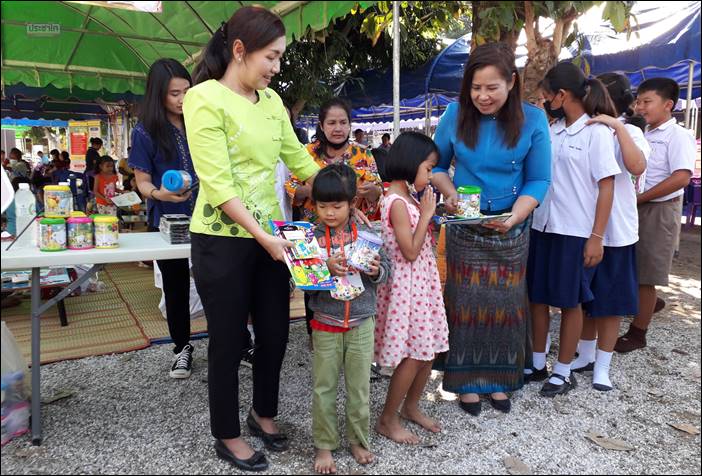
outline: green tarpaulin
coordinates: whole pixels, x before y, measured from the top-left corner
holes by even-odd
[[[202,48],[209,40],[213,31],[237,9],[249,4],[261,5],[278,13],[285,23],[288,39],[301,36],[309,29],[316,31],[326,28],[333,19],[345,16],[358,5],[364,8],[376,2],[336,1],[236,1],[163,1],[160,14],[105,7],[102,2],[32,1],[2,1],[2,85],[23,84],[34,87],[52,87],[71,90],[75,87],[87,90],[143,94],[148,67],[156,60],[163,57],[175,58],[191,69]]]

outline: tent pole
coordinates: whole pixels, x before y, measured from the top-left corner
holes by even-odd
[[[400,132],[400,25],[399,21],[400,9],[400,3],[397,1],[393,1],[393,141],[397,138]]]
[[[687,100],[685,112],[685,127],[689,129],[690,127],[690,117],[692,101],[693,73],[694,75],[694,62],[690,60],[689,67],[688,75],[687,94]]]
[[[427,94],[425,100],[425,134],[430,137],[431,127],[431,113],[433,106],[433,95]]]

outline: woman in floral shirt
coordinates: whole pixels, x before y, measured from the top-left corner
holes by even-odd
[[[357,207],[372,221],[379,212],[379,202],[382,192],[382,182],[378,172],[377,166],[370,150],[358,145],[349,143],[351,127],[350,116],[350,108],[346,102],[338,98],[332,98],[321,107],[319,115],[319,124],[317,130],[317,140],[313,143],[307,145],[307,150],[321,168],[325,167],[330,164],[342,162],[354,169],[358,179],[358,197]],[[317,216],[311,198],[311,185],[305,183],[293,175],[286,183],[286,188],[293,202],[293,206],[301,206],[302,214],[301,219],[313,223],[317,222]]]

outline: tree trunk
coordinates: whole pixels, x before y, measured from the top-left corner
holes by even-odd
[[[535,40],[537,46],[534,52],[530,52],[523,73],[523,98],[533,104],[539,104],[539,97],[538,84],[545,76],[549,69],[556,65],[558,60],[558,53],[555,49],[551,40],[546,38],[539,38]]]

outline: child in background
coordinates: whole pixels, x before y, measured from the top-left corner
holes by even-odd
[[[605,114],[616,117],[616,110],[603,84],[597,79],[588,80],[580,69],[571,63],[560,63],[548,72],[542,84],[545,111],[556,120],[550,127],[552,146],[552,182],[544,202],[534,212],[527,269],[527,279],[533,326],[534,351],[531,381],[543,380],[547,376],[545,347],[549,325],[549,306],[561,308],[560,342],[558,358],[549,379],[540,390],[541,396],[550,397],[567,393],[576,387],[577,383],[571,371],[571,365],[582,330],[583,318],[581,304],[593,300],[592,281],[596,267],[603,258],[603,241],[612,206],[614,190],[614,177],[621,172],[616,160],[612,130],[601,124],[586,125],[594,115]]]
[[[115,171],[115,161],[109,156],[102,156],[97,162],[95,172],[94,193],[97,203],[98,213],[102,215],[110,215],[117,216],[117,207],[113,204],[111,199],[119,193],[117,187],[118,177]]]
[[[373,339],[376,309],[376,285],[388,279],[389,263],[383,252],[374,258],[369,273],[347,267],[346,259],[350,254],[359,231],[370,231],[366,226],[351,218],[357,192],[355,171],[345,164],[332,164],[321,170],[314,181],[312,195],[319,220],[315,233],[330,272],[335,278],[336,290],[329,292],[309,292],[310,298],[309,305],[314,314],[311,323],[314,347],[313,368],[313,402],[312,406],[313,436],[316,453],[314,464],[315,471],[322,474],[337,473],[332,452],[339,447],[339,441],[336,406],[339,375],[343,367],[346,387],[346,430],[353,457],[360,464],[370,464],[374,456],[369,450],[369,434],[370,412],[369,404],[370,370],[373,354]]]
[[[400,135],[391,148],[385,167],[385,174],[391,183],[381,207],[383,239],[391,261],[391,275],[386,284],[379,287],[375,354],[376,362],[383,367],[396,367],[391,380],[384,408],[377,422],[376,431],[396,442],[416,445],[419,441],[417,436],[402,426],[400,416],[419,425],[430,432],[440,432],[440,425],[419,410],[419,401],[431,372],[432,364],[436,354],[448,351],[448,329],[438,270],[433,252],[429,226],[435,212],[436,198],[430,183],[432,169],[439,159],[439,152],[432,139],[420,133],[408,132]],[[412,195],[412,190],[424,192],[419,204]]]
[[[657,301],[656,286],[667,286],[673,258],[680,231],[684,189],[688,185],[694,169],[696,150],[695,140],[691,132],[678,125],[671,115],[679,96],[679,87],[674,80],[667,78],[652,78],[641,83],[638,89],[637,110],[644,118],[648,126],[645,136],[652,149],[647,168],[644,192],[637,196],[639,220],[639,241],[636,248],[639,290],[639,311],[626,334],[618,339],[614,350],[623,353],[646,347],[646,335]]]
[[[578,345],[579,356],[572,364],[572,370],[576,372],[593,371],[593,388],[600,391],[608,391],[613,389],[609,374],[610,362],[619,331],[621,316],[637,314],[638,308],[638,285],[635,244],[638,240],[638,216],[636,204],[636,192],[633,178],[638,179],[645,172],[646,164],[651,150],[640,128],[629,123],[628,118],[634,115],[630,108],[634,99],[627,76],[616,73],[605,73],[597,78],[604,83],[620,117],[600,115],[590,120],[588,124],[598,123],[606,125],[615,131],[614,143],[616,160],[622,172],[615,176],[614,197],[611,214],[605,234],[603,259],[596,271],[591,286],[595,299],[582,305],[586,313],[581,339]]]

